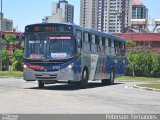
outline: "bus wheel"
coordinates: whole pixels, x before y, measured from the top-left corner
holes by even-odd
[[[115,75],[114,69],[111,69],[110,75],[110,79],[103,79],[102,82],[103,85],[110,85],[114,83]]]
[[[41,80],[39,81],[38,82],[38,87],[40,88],[44,88],[44,84]]]
[[[110,75],[110,81],[109,79],[110,84],[114,84],[115,74],[114,69],[112,69]]]
[[[82,79],[80,83],[80,88],[87,88],[88,84],[88,73],[87,69],[84,69],[82,75]]]

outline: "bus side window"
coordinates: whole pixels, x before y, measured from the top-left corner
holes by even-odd
[[[89,33],[85,32],[83,34],[83,48],[84,52],[89,53],[91,51],[90,44],[90,40]]]
[[[98,49],[98,53],[104,55],[104,51],[103,42],[103,38],[101,37],[99,37],[99,42]]]
[[[121,41],[119,41],[119,54],[122,55],[123,53],[123,42]]]
[[[126,49],[126,43],[124,41],[123,48]]]
[[[84,35],[83,39],[84,38],[83,42],[88,43],[89,42],[89,38],[88,33],[84,32],[83,36]]]
[[[99,37],[99,45],[102,45],[102,37]]]
[[[107,38],[105,38],[105,55],[110,55],[110,50],[109,43],[109,39]]]
[[[118,40],[114,40],[114,43],[115,55],[119,55],[119,41]]]
[[[91,49],[92,37],[90,32],[88,35],[89,39],[90,51],[91,54]]]
[[[108,47],[107,47],[109,51],[109,55],[111,55],[111,39],[108,39]]]
[[[92,54],[97,54],[97,48],[96,41],[96,37],[93,33],[91,36],[91,50]]]
[[[102,40],[103,52],[104,56],[105,54],[106,49],[105,44],[106,44],[105,37],[103,37]]]
[[[82,44],[82,32],[80,30],[76,30],[76,47],[77,45],[76,49],[77,48],[76,50],[79,54],[81,52]]]
[[[99,36],[96,35],[95,40],[95,42],[97,46],[97,52],[98,52],[99,40]]]
[[[126,49],[125,42],[122,42],[122,56],[125,56]]]
[[[109,42],[108,46],[111,47],[111,39],[109,39],[109,41],[108,44]]]
[[[111,55],[115,55],[115,51],[114,47],[115,47],[114,41],[115,40],[111,39]]]
[[[82,32],[78,30],[76,32],[76,38],[78,39],[82,39]]]
[[[106,42],[105,38],[103,36],[102,41],[102,45],[105,46]]]
[[[82,32],[79,30],[77,30],[76,33],[76,39],[78,39],[82,40]]]
[[[91,45],[92,37],[91,39],[91,34],[88,34],[88,41]]]
[[[99,44],[99,36],[97,36],[95,37],[96,41],[95,41],[98,46]]]
[[[114,41],[115,40],[111,39],[111,47],[114,48],[115,46]]]

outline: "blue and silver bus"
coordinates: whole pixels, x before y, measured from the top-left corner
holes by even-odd
[[[38,81],[38,87],[43,88],[45,84],[64,83],[72,83],[76,82],[82,88],[86,88],[89,81],[93,81],[100,80],[104,84],[113,84],[116,76],[122,76],[125,72],[126,65],[125,46],[125,40],[124,38],[109,34],[90,29],[84,28],[74,24],[62,23],[42,23],[38,24],[34,24],[25,26],[24,57],[24,80],[29,81]]]

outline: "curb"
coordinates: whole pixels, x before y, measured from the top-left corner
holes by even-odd
[[[140,89],[153,91],[160,92],[160,89],[149,88],[147,87],[142,87],[135,85],[132,87],[135,88]]]

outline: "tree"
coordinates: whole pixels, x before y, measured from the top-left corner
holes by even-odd
[[[136,46],[136,42],[130,40],[126,41],[127,48],[128,47],[135,47]]]
[[[14,35],[8,34],[4,36],[4,41],[7,45],[12,44],[16,44],[18,41],[16,35]]]
[[[2,55],[3,62],[3,66],[5,66],[5,69],[2,70],[8,70],[8,66],[12,66],[10,67],[13,68],[15,70],[22,71],[22,67],[23,55],[23,50],[18,50],[17,48],[18,40],[16,36],[17,35],[14,35],[8,34],[4,36],[3,44],[4,42],[7,46],[6,50],[7,48],[7,50],[0,51],[1,57]]]
[[[17,49],[14,53],[13,66],[13,70],[20,71],[24,70],[23,69],[23,64],[22,66],[23,60],[23,50],[19,50]]]
[[[2,61],[2,70],[8,70],[9,64],[9,56],[8,58],[9,51],[5,50],[0,50],[0,54]]]
[[[143,50],[140,52],[132,53],[128,53],[127,56],[128,61],[131,61],[129,62],[128,62],[127,71],[127,75],[131,76],[132,75],[133,67],[134,67],[135,76],[150,77],[160,77],[160,54],[154,54],[151,52],[144,52]]]

